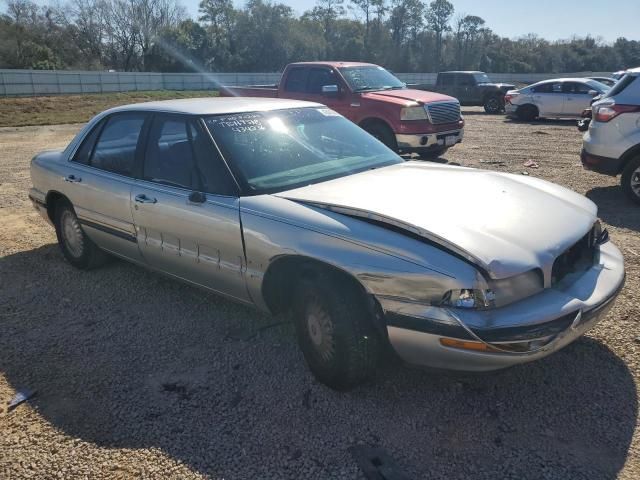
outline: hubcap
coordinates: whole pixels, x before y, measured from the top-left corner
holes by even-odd
[[[639,167],[631,174],[630,185],[631,189],[636,196],[640,198],[640,167]]]
[[[333,335],[333,326],[328,312],[320,305],[314,302],[307,307],[307,328],[313,345],[320,356],[325,361],[331,358],[334,352]]]
[[[64,242],[67,249],[71,255],[77,258],[81,257],[83,252],[83,233],[78,222],[73,213],[67,210],[62,214],[61,223],[61,231]]]
[[[499,104],[497,100],[496,99],[492,99],[487,102],[487,106],[489,110],[493,111],[497,111],[499,108]]]

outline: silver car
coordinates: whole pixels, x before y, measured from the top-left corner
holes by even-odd
[[[594,80],[582,78],[559,78],[536,83],[518,90],[509,90],[505,96],[505,109],[507,116],[515,117],[524,121],[531,121],[537,118],[580,118],[584,110],[589,108],[594,98],[609,91],[610,87]]]
[[[390,345],[405,362],[439,368],[478,371],[498,369],[544,357],[570,343],[594,325],[611,305],[624,282],[623,258],[597,220],[595,205],[584,197],[559,186],[533,178],[458,167],[403,160],[370,135],[335,112],[319,104],[277,99],[232,98],[180,100],[124,106],[107,111],[90,121],[64,151],[43,152],[32,159],[30,199],[43,216],[54,225],[63,254],[72,265],[82,269],[97,267],[111,254],[272,313],[291,313],[299,342],[310,369],[320,381],[336,389],[346,389],[373,375],[382,352]]]

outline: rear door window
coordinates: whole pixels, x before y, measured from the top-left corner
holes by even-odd
[[[532,88],[534,93],[562,93],[562,83],[557,82],[555,83],[546,83],[538,85]]]
[[[142,129],[147,116],[142,112],[115,114],[108,118],[97,142],[90,160],[90,165],[103,170],[131,177],[134,167],[136,150]]]
[[[304,93],[306,90],[308,71],[309,69],[305,67],[295,67],[290,69],[287,75],[285,86],[285,90],[289,92],[300,93]]]
[[[99,134],[104,124],[104,120],[98,123],[85,137],[80,146],[73,157],[72,161],[85,165],[90,165],[91,156]]]

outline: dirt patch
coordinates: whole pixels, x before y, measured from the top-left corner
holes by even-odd
[[[304,365],[289,324],[117,260],[99,270],[79,273],[65,262],[56,245],[54,232],[33,210],[27,199],[29,159],[39,150],[64,146],[81,126],[0,129],[0,467],[0,478],[280,478],[303,479],[363,478],[348,448],[358,444],[383,448],[403,473],[413,479],[640,479],[640,440],[637,420],[640,353],[637,292],[640,286],[640,209],[625,199],[615,179],[583,171],[579,163],[580,136],[572,122],[517,123],[468,109],[465,141],[444,155],[450,163],[534,176],[557,182],[587,196],[598,204],[603,222],[626,257],[628,282],[608,317],[583,339],[542,361],[487,375],[459,375],[425,372],[390,364],[381,369],[376,382],[341,395],[316,383]],[[38,390],[36,397],[7,414],[6,403],[22,387]],[[468,211],[450,214],[487,215],[492,212],[474,212],[471,204]],[[528,159],[540,164],[537,170],[522,166]]]
[[[45,96],[35,97],[0,97],[0,126],[52,125],[85,122],[97,114],[109,108],[132,103],[182,98],[206,97],[217,96],[217,91],[140,91],[132,92],[74,95]]]

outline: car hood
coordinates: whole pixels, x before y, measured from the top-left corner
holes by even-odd
[[[542,269],[548,279],[555,258],[583,237],[592,227],[597,218],[597,207],[588,199],[567,189],[539,179],[496,172],[451,166],[435,165],[412,161],[278,193],[279,197],[328,209],[347,215],[375,222],[379,225],[421,236],[450,250],[483,268],[493,279],[505,278],[537,268]]]
[[[438,93],[413,89],[403,89],[399,90],[388,90],[362,93],[362,97],[373,100],[383,100],[387,101],[391,99],[395,100],[399,103],[405,104],[409,101],[412,102],[425,103],[445,101],[453,101],[458,102],[455,98]]]

